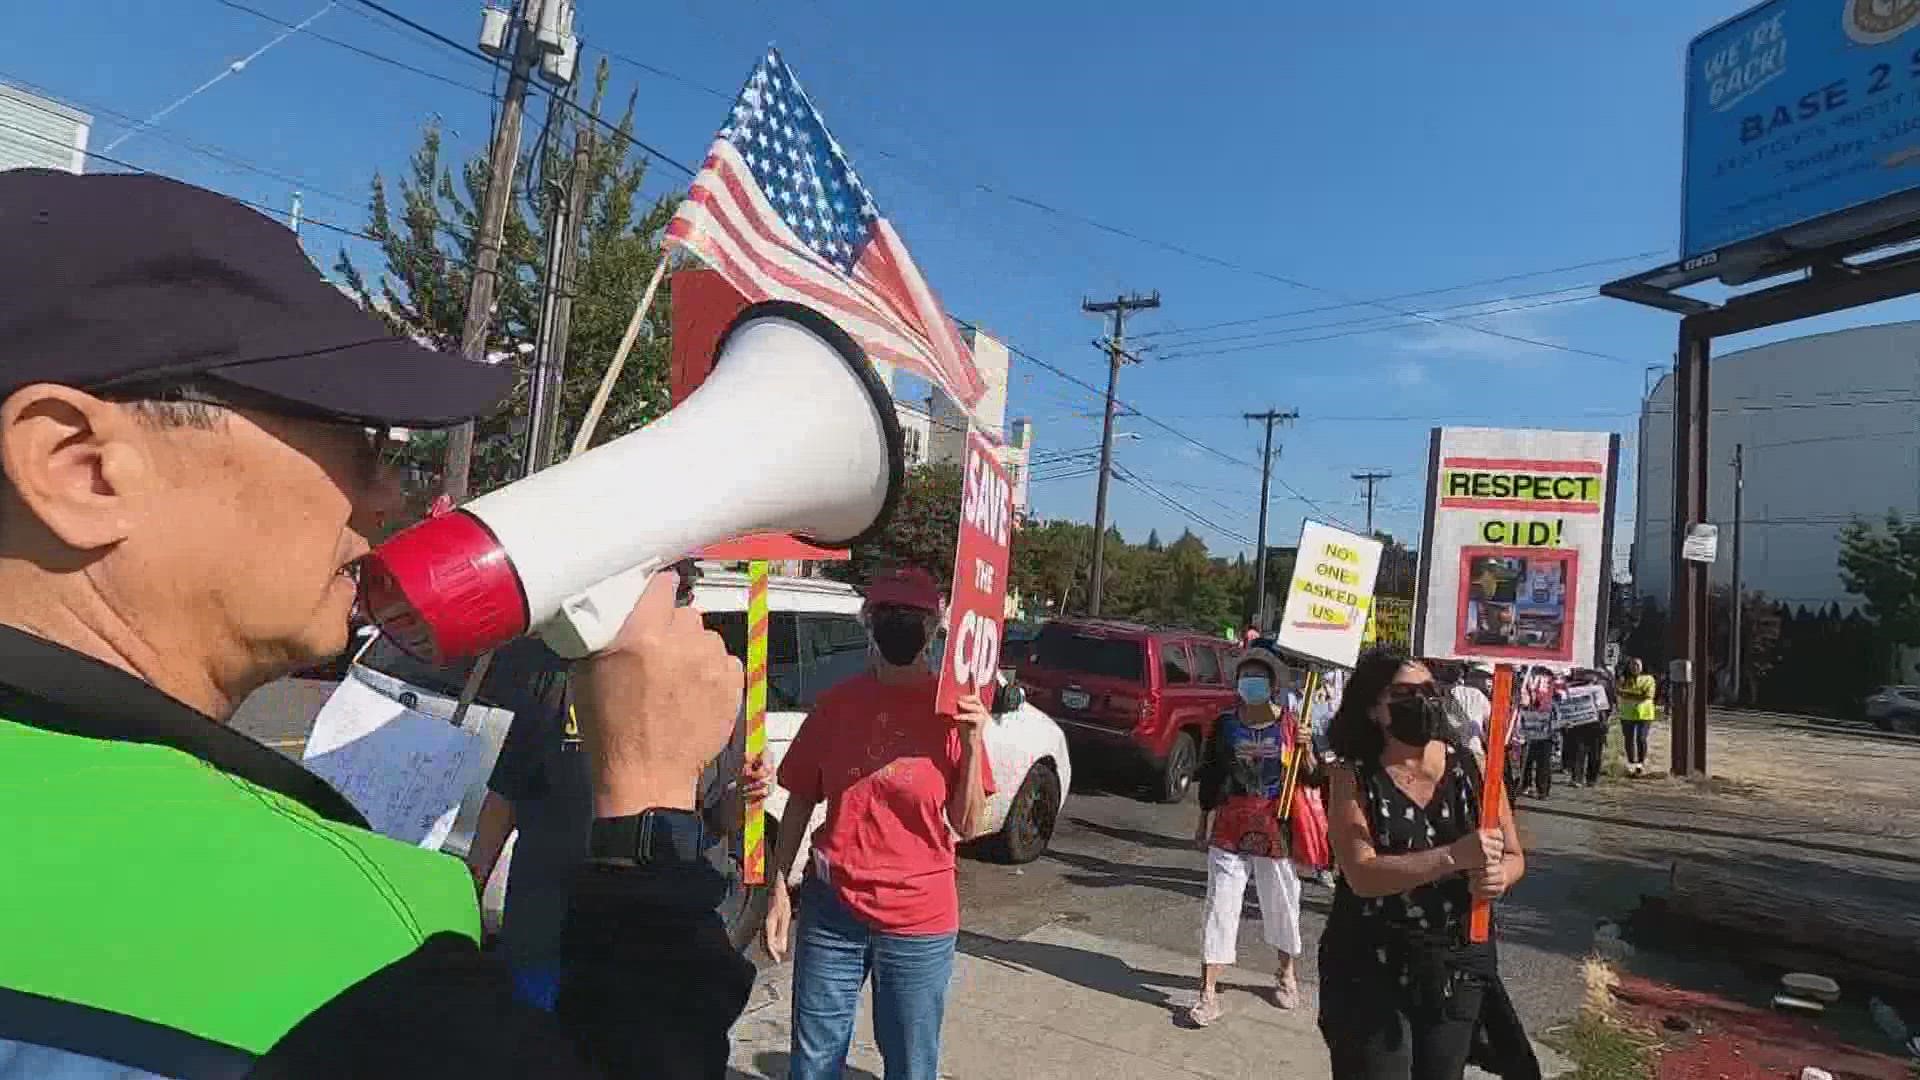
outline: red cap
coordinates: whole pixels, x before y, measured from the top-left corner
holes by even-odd
[[[366,558],[361,573],[362,600],[369,617],[399,646],[422,661],[438,666],[500,646],[526,632],[529,618],[524,592],[507,553],[484,524],[468,513],[456,510],[417,523],[383,543]]]
[[[880,573],[870,583],[864,596],[867,605],[886,605],[922,610],[937,614],[940,609],[941,599],[938,587],[931,575],[917,567],[907,567]]]

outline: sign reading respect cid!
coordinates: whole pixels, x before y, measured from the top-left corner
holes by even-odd
[[[999,668],[1000,626],[1004,613],[1013,519],[1011,482],[991,444],[977,432],[969,431],[963,485],[961,515],[947,626],[947,642],[936,699],[936,712],[952,716],[962,695],[981,694],[983,704],[991,707],[990,690]]]

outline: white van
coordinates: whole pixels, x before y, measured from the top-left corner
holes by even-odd
[[[820,691],[862,670],[867,662],[867,637],[858,617],[862,599],[849,585],[819,579],[775,578],[769,582],[769,685],[767,725],[770,761],[777,767]],[[1017,686],[1002,687],[985,740],[998,792],[988,800],[980,848],[998,859],[1021,864],[1038,858],[1047,847],[1070,786],[1071,768],[1064,735],[1051,718],[1025,702]],[[424,712],[451,715],[470,664],[434,670],[413,660],[383,637],[373,636],[355,656],[345,675]],[[735,656],[744,658],[748,583],[745,574],[705,569],[695,588],[695,602]],[[735,884],[721,911],[736,942],[744,945],[756,932],[765,910],[764,889],[747,889],[738,882],[742,839],[736,832],[712,856]],[[486,925],[497,926],[512,846],[505,850],[482,902]],[[742,756],[743,732],[703,780],[703,792],[731,780]],[[769,793],[766,844],[770,856],[783,824],[788,793],[777,786]],[[465,854],[471,811],[445,846],[455,854]],[[825,816],[822,807],[808,826],[809,834]],[[794,869],[797,875],[805,861],[805,845]]]

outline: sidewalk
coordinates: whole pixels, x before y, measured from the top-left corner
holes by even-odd
[[[1301,1007],[1289,1013],[1273,1007],[1260,992],[1272,982],[1271,973],[1232,968],[1223,980],[1225,1016],[1205,1031],[1187,1028],[1183,1013],[1198,993],[1195,957],[1088,934],[1054,923],[1011,942],[963,932],[944,1026],[942,1075],[968,1080],[1038,1080],[1093,1077],[1103,1080],[1327,1078],[1326,1051],[1315,1025],[1313,986],[1304,984]],[[734,1029],[733,1077],[772,1080],[785,1076],[789,1039],[791,967],[764,969],[747,1010]],[[872,1038],[869,1004],[864,1002],[847,1075],[862,1080],[881,1076],[881,1063]],[[1565,1071],[1556,1057],[1551,1063],[1541,1049],[1548,1077]]]

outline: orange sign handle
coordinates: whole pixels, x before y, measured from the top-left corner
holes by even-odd
[[[1501,828],[1505,799],[1505,776],[1504,761],[1511,722],[1515,672],[1511,665],[1501,664],[1495,670],[1491,717],[1488,726],[1479,820],[1482,828]],[[1491,901],[1476,898],[1471,905],[1468,938],[1471,943],[1485,943],[1491,934]]]

